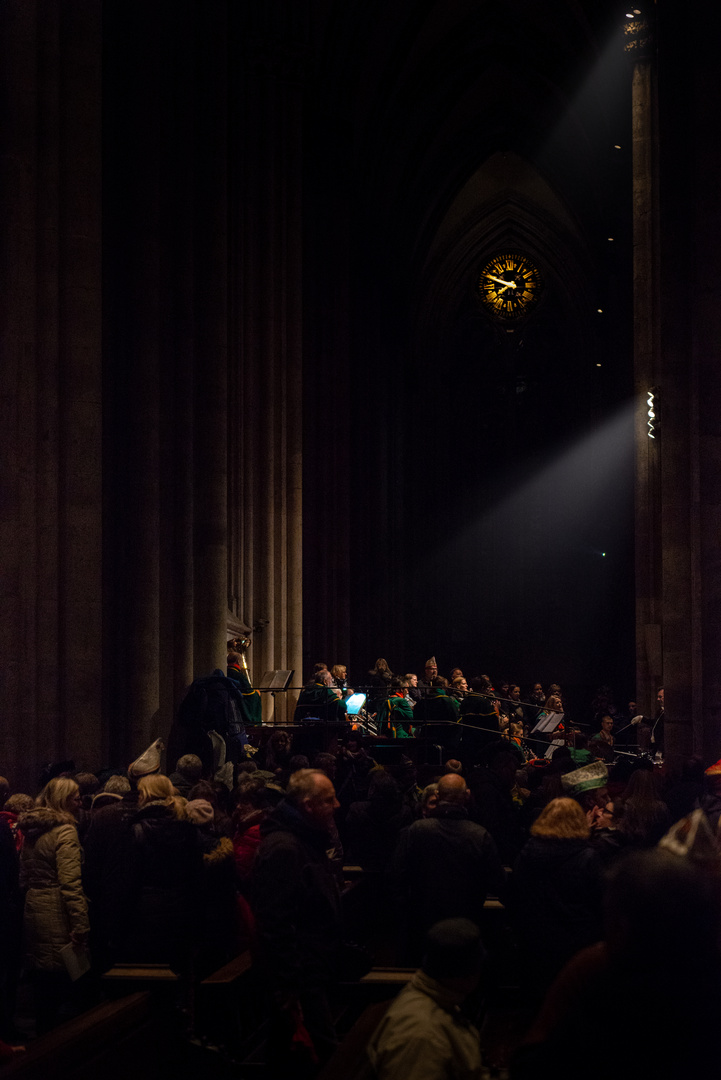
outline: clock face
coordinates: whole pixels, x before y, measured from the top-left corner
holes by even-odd
[[[504,320],[514,320],[526,315],[538,300],[542,285],[540,272],[526,256],[515,254],[502,254],[493,257],[482,270],[479,278],[478,287],[482,301],[495,317]]]

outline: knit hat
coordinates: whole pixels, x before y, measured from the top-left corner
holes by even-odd
[[[206,799],[194,799],[186,803],[185,809],[188,819],[194,824],[199,826],[208,825],[214,820],[214,811],[212,805]]]
[[[144,776],[150,775],[160,771],[161,761],[161,753],[165,748],[163,741],[158,737],[128,768],[128,776],[137,780]]]
[[[565,774],[561,778],[562,787],[569,796],[574,796],[587,791],[604,787],[608,780],[608,769],[603,761],[597,761]]]

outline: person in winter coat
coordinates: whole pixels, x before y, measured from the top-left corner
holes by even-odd
[[[338,805],[332,781],[319,770],[303,769],[292,774],[285,799],[261,824],[261,841],[251,875],[252,906],[256,922],[256,948],[259,965],[270,998],[271,1020],[268,1048],[269,1074],[275,1077],[299,1076],[301,1064],[292,1047],[305,1046],[308,1065],[329,1059],[337,1043],[329,997],[334,981],[342,937],[340,894],[328,853],[331,842],[328,829]]]
[[[381,874],[388,868],[396,847],[400,830],[413,823],[413,813],[410,808],[402,805],[401,794],[395,779],[383,770],[377,769],[371,775],[368,799],[351,803],[345,824],[345,841],[351,861],[357,862],[364,870]]]
[[[214,825],[214,807],[205,799],[195,799],[187,803],[185,810],[188,819],[196,828],[203,859],[202,886],[202,902],[203,918],[196,935],[197,959],[196,969],[201,976],[206,976],[229,962],[239,953],[241,943],[239,933],[233,846],[230,838],[219,834]]]
[[[128,823],[132,838],[131,871],[132,875],[131,908],[126,935],[120,951],[122,959],[150,963],[166,963],[178,972],[187,972],[191,966],[194,942],[203,916],[202,903],[203,852],[197,829],[187,818],[184,799],[174,794],[174,789],[166,775],[142,777],[138,784],[139,793],[138,810]]]
[[[18,854],[22,848],[24,836],[18,825],[19,815],[33,808],[35,804],[32,797],[26,794],[18,793],[8,798],[0,814],[0,821],[4,821],[10,829]]]
[[[51,780],[37,798],[35,808],[21,815],[18,824],[25,837],[21,855],[20,880],[26,891],[24,922],[26,960],[30,968],[34,991],[38,1032],[45,1032],[55,1025],[63,1000],[70,992],[70,983],[62,953],[68,945],[79,951],[85,948],[89,931],[87,903],[81,880],[82,853],[76,827],[76,817],[81,801],[78,785],[71,778],[59,777]]]
[[[511,905],[524,951],[529,987],[536,992],[544,991],[563,966],[578,950],[601,938],[602,861],[589,842],[590,831],[584,812],[574,799],[556,797],[545,807],[531,829],[531,837],[516,861],[512,878]]]
[[[9,826],[0,814],[0,1039],[11,1039],[16,990],[20,969],[21,959],[19,947],[22,907],[19,886],[19,861],[15,841]]]
[[[488,893],[503,893],[505,886],[505,876],[494,840],[487,830],[469,819],[468,810],[469,795],[464,778],[457,774],[446,774],[438,780],[438,803],[431,816],[417,820],[400,834],[393,862],[392,875],[399,925],[405,939],[401,951],[404,961],[413,963],[421,957],[425,934],[437,922],[447,918],[467,918],[479,925],[482,921],[484,904]]]
[[[478,1080],[483,1075],[479,1031],[462,1011],[463,1002],[477,988],[486,959],[478,927],[467,919],[450,919],[435,923],[426,936],[422,968],[418,970],[392,1003],[371,1038],[367,1050],[374,1077],[380,1080]]]

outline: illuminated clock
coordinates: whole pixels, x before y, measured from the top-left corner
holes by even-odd
[[[514,253],[495,255],[484,267],[480,275],[478,284],[481,300],[494,317],[506,321],[515,320],[525,316],[537,304],[542,288],[542,279],[539,271],[527,256]]]

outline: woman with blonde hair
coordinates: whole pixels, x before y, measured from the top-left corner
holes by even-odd
[[[81,802],[79,786],[71,777],[61,776],[50,780],[37,797],[35,801],[35,806],[55,810],[63,819],[64,823],[74,823],[77,819],[77,815]]]
[[[529,989],[539,994],[543,993],[560,969],[576,951],[599,940],[601,936],[602,865],[589,839],[590,832],[585,813],[574,799],[557,797],[548,803],[531,828],[531,837],[517,858],[512,879],[511,907],[523,949]]]
[[[189,971],[194,936],[200,931],[197,923],[202,908],[201,899],[202,852],[196,827],[187,819],[186,800],[179,796],[169,778],[160,773],[142,777],[138,782],[139,798],[137,811],[130,820],[133,847],[132,862],[133,893],[125,936],[120,948],[121,958],[128,961],[169,964],[177,971]]]
[[[331,669],[331,674],[334,681],[334,685],[342,691],[345,697],[351,692],[348,686],[347,666],[342,664],[334,664]]]
[[[176,790],[169,778],[162,774],[153,774],[151,775],[142,777],[138,782],[138,788],[139,796],[138,805],[141,807],[152,801],[164,800],[177,795]]]
[[[161,774],[155,774],[141,778],[138,784],[139,797],[138,804],[139,808],[151,803],[161,803],[169,809],[178,820],[185,820],[187,816],[186,808],[187,799],[179,795],[169,778]]]
[[[34,991],[38,1032],[45,1032],[55,1025],[64,998],[69,996],[71,985],[62,952],[69,945],[80,952],[85,946],[89,931],[87,903],[81,880],[82,851],[78,838],[76,818],[81,802],[78,785],[69,777],[58,777],[49,781],[38,797],[34,808],[19,816],[18,826],[25,836],[21,855],[20,881],[27,890],[24,915],[25,951]]]

